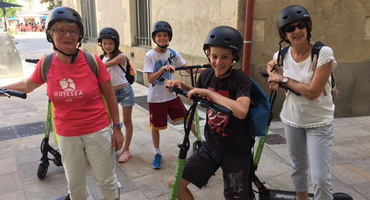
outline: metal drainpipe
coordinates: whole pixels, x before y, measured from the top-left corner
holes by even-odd
[[[253,20],[254,4],[254,0],[246,0],[245,20],[244,31],[244,35],[243,54],[243,60],[242,69],[245,73],[249,75],[250,73],[250,68],[251,52],[252,38]]]

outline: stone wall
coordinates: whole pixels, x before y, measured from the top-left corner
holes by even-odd
[[[269,93],[265,85],[264,79],[259,77],[259,72],[265,68],[267,63],[278,49],[278,44],[280,40],[276,27],[276,17],[281,10],[287,6],[295,4],[302,5],[310,12],[313,23],[312,41],[319,40],[333,49],[339,66],[334,72],[340,93],[339,97],[335,100],[336,108],[335,115],[339,117],[349,116],[370,115],[370,98],[369,81],[370,69],[369,65],[370,59],[370,0],[329,0],[325,1],[319,0],[289,0],[283,1],[255,0],[254,10],[251,63],[250,67],[250,76],[255,80]],[[240,32],[244,31],[245,0],[206,0],[202,1],[194,0],[183,0],[179,1],[165,0],[151,0],[151,23],[162,20],[168,21],[172,26],[174,35],[170,47],[180,52],[189,65],[207,63],[202,47],[205,37],[214,26],[227,25],[237,28]],[[106,26],[116,27],[121,35],[121,48],[129,57],[138,72],[142,73],[144,56],[150,47],[135,46],[134,37],[136,33],[135,0],[110,0],[109,4],[103,1],[96,1],[97,8],[97,19],[99,29]],[[80,1],[70,0],[63,0],[63,4],[80,9]],[[281,107],[283,97],[279,97],[273,114],[277,117]],[[100,53],[100,48],[93,47],[96,43],[83,43],[83,47],[88,46]],[[146,76],[139,79],[147,86]],[[186,77],[176,76],[181,79],[188,81]]]
[[[20,56],[11,36],[6,32],[1,32],[0,35],[0,42],[1,46],[0,51],[0,78],[4,78],[17,77],[23,76],[23,70]]]

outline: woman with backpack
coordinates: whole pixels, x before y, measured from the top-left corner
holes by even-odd
[[[312,23],[310,15],[304,7],[296,5],[285,7],[277,17],[277,28],[281,37],[280,48],[283,41],[289,44],[289,48],[283,59],[281,59],[281,50],[275,53],[272,60],[267,64],[267,70],[269,74],[268,84],[270,89],[279,92],[279,85],[286,87],[286,97],[280,115],[281,120],[284,124],[284,129],[287,141],[288,148],[292,161],[292,179],[299,200],[308,200],[308,169],[310,168],[311,179],[313,186],[315,200],[333,200],[330,176],[331,154],[334,134],[333,127],[335,105],[333,103],[331,92],[330,78],[331,72],[337,65],[332,48],[325,46],[321,47],[317,59],[311,59],[311,53],[315,43],[310,42],[311,37]],[[280,75],[278,71],[283,71]]]
[[[126,73],[130,73],[129,71],[125,71],[128,61],[127,57],[119,50],[120,38],[118,32],[113,28],[107,27],[102,29],[99,33],[98,44],[102,49],[104,54],[101,57],[103,62],[107,68],[111,77],[113,88],[115,91],[117,102],[121,104],[122,108],[123,118],[123,123],[125,127],[125,139],[123,149],[123,151],[118,160],[121,163],[125,163],[130,159],[131,155],[130,149],[129,149],[132,138],[133,133],[132,112],[133,106],[135,103],[135,97],[134,92],[130,84],[126,78]]]
[[[38,62],[32,75],[26,80],[6,86],[3,88],[29,93],[47,82],[47,94],[53,106],[53,124],[62,158],[63,167],[68,184],[68,194],[64,199],[88,199],[89,195],[86,176],[88,171],[87,162],[89,162],[94,179],[100,189],[104,199],[120,199],[120,185],[115,172],[116,163],[115,152],[122,148],[124,137],[121,131],[118,108],[110,77],[103,63],[99,60],[98,56],[94,55],[98,69],[98,74],[94,73],[90,67],[87,58],[88,53],[79,49],[84,32],[81,16],[78,12],[68,7],[57,7],[49,13],[47,20],[46,36],[48,41],[53,44],[54,52],[50,67],[44,78],[43,73],[43,62],[45,58]],[[102,94],[105,98],[106,102],[103,101]]]

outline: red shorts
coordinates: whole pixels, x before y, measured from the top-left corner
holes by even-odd
[[[159,103],[149,103],[150,121],[150,126],[152,129],[159,130],[163,130],[167,128],[167,119],[168,121],[167,115],[170,117],[173,122],[176,122],[184,119],[185,114],[187,111],[184,105],[179,97],[176,97],[176,98],[170,101]]]

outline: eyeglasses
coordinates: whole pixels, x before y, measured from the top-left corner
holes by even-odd
[[[75,30],[72,30],[58,29],[53,30],[58,34],[60,35],[64,35],[68,32],[71,36],[79,36],[80,34],[80,32]]]
[[[290,25],[285,27],[284,30],[286,33],[290,33],[295,31],[296,29],[297,28],[301,30],[307,28],[308,24],[307,22],[301,22],[295,25]]]

